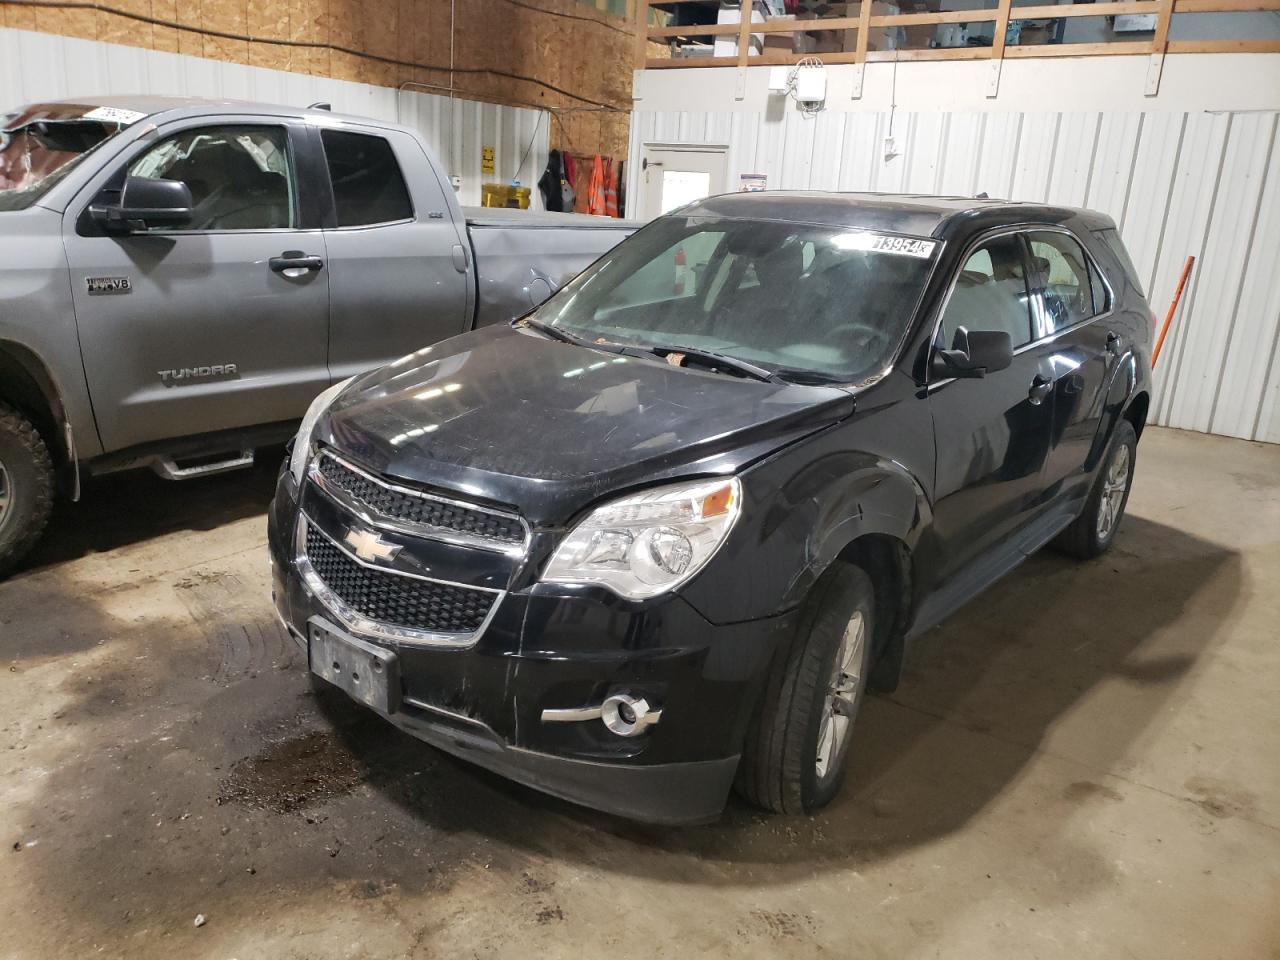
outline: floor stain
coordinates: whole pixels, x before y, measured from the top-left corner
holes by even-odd
[[[350,792],[367,777],[367,767],[350,753],[338,737],[331,731],[311,731],[298,738],[275,744],[262,754],[237,761],[222,782],[218,804],[232,802],[282,813],[292,812]]]

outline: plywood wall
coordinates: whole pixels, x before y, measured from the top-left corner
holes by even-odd
[[[317,76],[394,87],[407,81],[441,85],[449,84],[451,7],[456,17],[453,33],[454,82],[464,95],[492,102],[560,108],[551,130],[552,144],[580,152],[626,157],[633,47],[630,23],[576,0],[315,0],[107,0],[94,9],[65,8],[0,0],[0,26],[85,38]]]

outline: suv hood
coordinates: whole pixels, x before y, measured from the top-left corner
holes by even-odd
[[[537,333],[504,325],[489,327],[428,347],[360,378],[339,397],[315,435],[376,472],[517,509],[534,524],[561,524],[592,501],[615,491],[689,475],[728,474],[790,441],[851,414],[854,400],[845,389],[763,382],[675,367],[657,359],[639,359],[551,340]]]

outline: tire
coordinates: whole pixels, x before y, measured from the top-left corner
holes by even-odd
[[[1066,554],[1082,560],[1095,558],[1106,552],[1113,543],[1123,517],[1132,483],[1136,457],[1137,436],[1133,426],[1128,420],[1122,419],[1117,426],[1107,452],[1081,514],[1055,539],[1054,546]],[[1111,510],[1109,523],[1103,524],[1104,514]],[[1117,490],[1115,484],[1122,479],[1124,488]]]
[[[761,703],[751,722],[734,786],[742,797],[753,804],[778,813],[793,814],[807,813],[828,804],[839,792],[860,705],[864,699],[875,630],[875,591],[869,575],[858,566],[837,561],[820,577],[802,606],[796,636],[774,661]],[[845,670],[857,665],[857,674],[842,692],[849,715],[833,715],[830,708],[833,682],[838,674],[837,657],[843,650],[852,654]],[[861,624],[861,647],[851,651],[844,643],[847,630]],[[837,746],[829,748],[833,734]]]
[[[0,403],[0,578],[6,576],[36,543],[46,527],[52,508],[55,480],[52,460],[46,444],[32,423],[8,405]]]

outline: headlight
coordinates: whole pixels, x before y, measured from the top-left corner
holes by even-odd
[[[570,532],[552,557],[541,579],[546,582],[599,584],[628,599],[644,599],[674,589],[690,579],[711,559],[734,525],[741,507],[741,484],[736,478],[664,486],[624,497],[597,508]]]
[[[300,485],[311,455],[312,434],[319,419],[332,403],[339,393],[356,378],[351,377],[326,389],[315,398],[303,418],[295,438],[289,465],[295,484]]]

